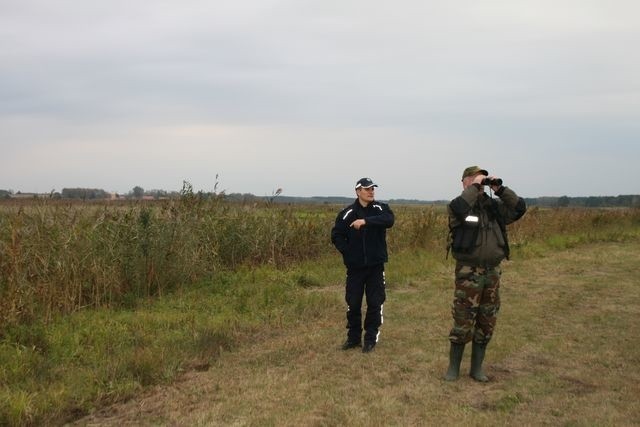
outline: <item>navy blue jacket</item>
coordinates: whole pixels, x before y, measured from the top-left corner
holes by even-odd
[[[387,204],[375,201],[363,208],[357,199],[353,204],[343,209],[337,216],[331,232],[331,241],[342,255],[345,266],[349,268],[358,267],[372,266],[387,262],[388,258],[386,239],[386,229],[392,227],[395,219],[392,211]],[[364,219],[367,223],[358,230],[349,225],[357,219]]]

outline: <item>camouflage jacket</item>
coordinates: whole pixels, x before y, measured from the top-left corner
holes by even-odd
[[[465,189],[462,194],[451,201],[448,206],[450,236],[449,247],[452,251],[453,257],[459,262],[467,265],[482,266],[496,266],[505,258],[509,258],[509,247],[506,226],[522,217],[526,211],[526,205],[523,199],[517,196],[515,192],[507,187],[502,187],[495,193],[499,199],[492,198],[476,186],[472,185]]]

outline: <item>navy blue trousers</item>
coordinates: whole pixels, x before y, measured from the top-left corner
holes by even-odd
[[[364,329],[365,333],[364,338],[364,342],[376,343],[379,335],[379,329],[383,322],[383,305],[386,298],[385,283],[384,264],[378,264],[380,265],[357,268],[348,268],[347,271],[345,299],[347,304],[347,314],[346,312],[348,334],[347,337],[350,342],[361,342],[362,332],[363,328],[362,321],[362,307],[363,297],[366,296],[366,314],[364,322]]]

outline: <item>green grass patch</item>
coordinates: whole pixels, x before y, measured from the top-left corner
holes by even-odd
[[[219,281],[202,282],[192,289],[141,303],[134,309],[97,309],[78,312],[52,321],[45,327],[39,323],[9,327],[0,343],[0,379],[4,386],[0,390],[0,425],[54,423],[74,419],[99,407],[128,399],[150,385],[168,383],[189,370],[205,370],[224,352],[232,351],[243,343],[266,339],[272,331],[297,323],[334,299],[330,294],[306,294],[299,277],[314,277],[313,273],[291,272],[263,268],[252,271],[247,270],[227,275]]]
[[[29,214],[7,213],[0,215],[1,284],[3,326],[0,338],[0,425],[61,424],[114,403],[124,402],[154,385],[171,384],[188,372],[211,370],[258,343],[266,343],[266,350],[257,349],[249,376],[262,375],[265,367],[281,370],[297,394],[290,399],[314,413],[318,424],[368,420],[358,405],[314,407],[304,396],[325,400],[336,391],[359,386],[393,390],[392,399],[375,392],[365,404],[384,402],[381,414],[412,424],[459,409],[439,406],[432,415],[417,410],[408,419],[395,408],[419,403],[431,386],[420,381],[410,388],[403,382],[434,373],[419,367],[441,364],[448,329],[453,259],[446,259],[446,223],[443,211],[416,208],[396,209],[399,221],[389,233],[391,259],[387,267],[388,302],[384,312],[389,322],[403,327],[384,331],[387,346],[399,349],[392,361],[384,360],[385,369],[369,383],[363,375],[367,367],[359,366],[353,384],[325,383],[324,373],[342,375],[340,360],[318,361],[313,345],[321,341],[326,349],[344,327],[344,266],[327,239],[333,217],[324,207],[320,212],[265,208],[253,220],[242,223],[242,216],[255,213],[253,206],[213,206],[226,220],[210,217],[205,206],[190,206],[192,217],[178,205],[149,209],[141,205],[115,212],[41,208]],[[552,262],[555,255],[601,242],[631,244],[640,238],[639,211],[533,210],[511,229],[513,262],[506,268],[521,288],[505,285],[503,314],[512,320],[500,325],[491,354],[504,376],[531,363],[540,367],[535,373],[484,399],[478,399],[457,415],[478,414],[496,413],[516,419],[551,389],[566,389],[576,394],[590,390],[594,382],[572,374],[570,364],[563,378],[543,375],[547,356],[559,350],[592,364],[601,376],[619,369],[620,358],[609,355],[601,361],[578,355],[577,348],[598,346],[614,329],[623,330],[629,314],[614,310],[611,305],[625,307],[638,296],[628,285],[626,296],[605,294],[609,303],[601,302],[608,275],[618,274],[624,257],[605,254],[588,259],[595,272],[586,279],[581,264],[566,258],[560,266]],[[613,352],[627,352],[629,362],[640,363],[633,338],[617,340]],[[315,366],[316,370],[303,373],[304,384],[286,369],[292,365]],[[210,419],[241,422],[228,407],[222,417],[210,415]],[[572,422],[556,404],[548,408],[561,421]],[[284,387],[268,376],[259,378],[268,386]],[[290,414],[289,420],[304,421],[309,414]],[[528,267],[541,271],[518,271],[519,261],[526,262]],[[574,275],[584,281],[571,287],[565,284]],[[236,401],[237,409],[250,415],[251,409]],[[273,422],[278,416],[266,412],[262,421]],[[58,219],[68,225],[67,229],[54,228]],[[620,378],[611,387],[629,387]],[[294,233],[281,233],[281,227],[293,227]],[[114,271],[111,261],[125,259]]]

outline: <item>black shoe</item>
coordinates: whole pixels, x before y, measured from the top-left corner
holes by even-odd
[[[342,345],[341,349],[343,350],[347,350],[355,348],[360,346],[361,344],[360,342],[356,342],[348,340],[346,340]]]
[[[366,342],[365,342],[362,348],[362,352],[364,353],[368,353],[374,351],[374,350],[376,343]]]

